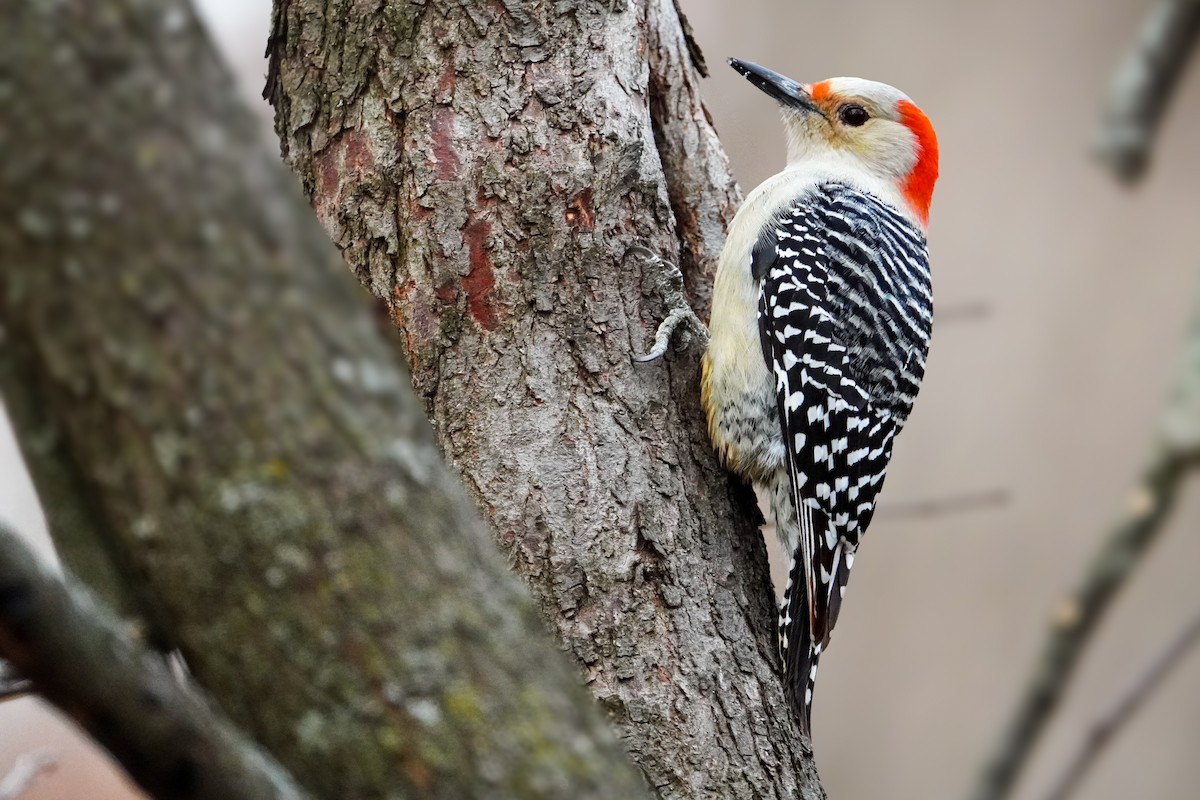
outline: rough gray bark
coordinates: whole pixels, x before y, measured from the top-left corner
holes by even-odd
[[[264,745],[315,795],[332,798],[621,798],[642,796],[644,787],[566,662],[553,647],[523,586],[512,576],[454,476],[443,466],[420,404],[355,286],[281,165],[261,148],[254,120],[237,103],[232,84],[183,0],[75,0],[53,3],[0,0],[0,92],[4,123],[0,130],[0,382],[37,484],[85,492],[87,512],[137,584],[154,625],[182,649],[194,674],[232,719]],[[81,518],[74,494],[46,497],[51,530]]]
[[[125,626],[95,603],[94,595],[45,567],[16,534],[0,522],[0,653],[13,659],[25,674],[36,678],[38,692],[64,710],[116,756],[140,786],[156,796],[178,800],[302,800],[306,797],[283,769],[171,673],[166,661],[133,640]]]
[[[693,349],[652,365],[631,365],[630,353],[647,347],[664,312],[657,294],[662,271],[626,254],[637,243],[681,262],[700,299],[737,194],[698,96],[698,80],[673,0],[596,2],[276,0],[268,87],[285,156],[300,176],[318,215],[363,283],[388,303],[443,447],[596,694],[618,725],[624,743],[663,797],[821,797],[807,744],[802,741],[777,675],[772,595],[752,493],[718,467],[711,453],[698,404],[698,353]]]

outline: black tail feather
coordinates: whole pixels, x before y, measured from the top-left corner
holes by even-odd
[[[810,614],[806,593],[806,582],[802,556],[796,552],[789,563],[788,581],[780,611],[780,645],[787,691],[800,720],[804,733],[811,738],[811,709],[817,663],[820,655],[820,643],[814,643],[811,636]]]

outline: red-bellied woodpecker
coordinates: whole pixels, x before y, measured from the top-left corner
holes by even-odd
[[[731,224],[715,278],[709,343],[703,359],[702,397],[714,445],[727,465],[769,493],[779,536],[791,559],[780,619],[780,642],[789,692],[808,731],[817,662],[837,619],[856,548],[873,515],[896,435],[906,421],[922,379],[932,323],[931,285],[925,237],[930,200],[938,172],[938,145],[930,120],[903,93],[885,84],[841,77],[806,86],[754,64],[731,59],[732,67],[781,104],[788,145],[788,167],[750,192]]]

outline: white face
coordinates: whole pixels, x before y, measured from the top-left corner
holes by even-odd
[[[936,134],[928,118],[906,95],[889,85],[857,78],[835,78],[806,86],[760,65],[732,58],[729,65],[759,89],[781,104],[788,141],[789,167],[781,176],[801,171],[824,180],[839,180],[882,197],[893,206],[909,214],[917,225],[926,225],[934,187],[937,181],[939,150]]]
[[[824,157],[854,160],[881,179],[893,181],[903,179],[911,173],[919,160],[920,147],[916,136],[905,119],[905,108],[916,109],[902,92],[888,85],[864,79],[841,77],[802,87],[812,98],[817,111],[785,105],[782,112],[787,133],[789,163]]]

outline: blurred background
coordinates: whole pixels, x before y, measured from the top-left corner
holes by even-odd
[[[963,3],[950,0],[807,2],[680,0],[712,69],[704,95],[744,190],[782,166],[783,139],[771,102],[723,65],[729,55],[757,61],[805,82],[846,74],[885,80],[907,92],[932,118],[940,135],[942,176],[935,195],[930,237],[939,314],[921,402],[900,439],[881,507],[860,558],[832,648],[823,659],[814,715],[819,771],[833,799],[964,797],[1025,682],[1051,616],[1120,510],[1149,447],[1198,292],[1200,180],[1196,130],[1200,123],[1200,74],[1190,69],[1168,115],[1149,176],[1134,192],[1122,188],[1090,158],[1088,148],[1111,75],[1149,7],[1147,0]],[[1165,536],[1110,615],[1023,785],[1021,797],[1038,798],[1091,722],[1200,607],[1200,493],[1189,489]],[[1079,797],[1192,799],[1200,793],[1200,656],[1186,661],[1123,732],[1079,791]],[[0,704],[0,776],[21,753],[50,749],[58,769],[32,786],[27,800],[136,797],[108,761],[33,699]],[[270,0],[195,0],[269,134],[269,110],[259,98]],[[32,488],[5,422],[0,430],[0,514],[50,552]],[[920,513],[921,503],[985,498],[953,513]]]

